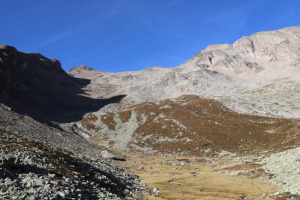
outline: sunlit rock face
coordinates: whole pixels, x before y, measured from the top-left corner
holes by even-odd
[[[90,67],[80,66],[72,69],[67,73],[78,78],[83,78],[90,79],[91,83],[86,87],[86,91],[92,96],[96,98],[106,98],[121,95],[126,95],[122,102],[125,104],[132,104],[178,97],[187,94],[197,95],[203,98],[213,98],[221,101],[230,108],[238,112],[252,114],[268,116],[295,117],[300,117],[299,93],[300,73],[300,27],[296,26],[274,31],[259,32],[252,35],[243,37],[232,44],[216,44],[208,46],[205,50],[199,52],[193,58],[177,67],[172,68],[152,67],[139,71],[115,73],[108,73],[91,69]]]

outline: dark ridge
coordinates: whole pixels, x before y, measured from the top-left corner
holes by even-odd
[[[0,102],[9,106],[15,111],[21,114],[28,115],[37,120],[48,123],[53,122],[65,123],[69,122],[78,121],[82,118],[85,113],[96,111],[108,104],[118,102],[126,96],[123,95],[118,96],[107,99],[95,99],[84,96],[85,92],[83,88],[89,84],[91,80],[77,78],[70,76],[62,69],[59,61],[54,59],[49,59],[38,53],[23,53],[18,51],[13,47],[0,45]]]

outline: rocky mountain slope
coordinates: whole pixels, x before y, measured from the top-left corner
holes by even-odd
[[[123,97],[117,97],[110,99],[94,99],[85,95],[85,93],[82,88],[86,86],[90,81],[84,79],[74,78],[70,76],[62,69],[59,61],[54,59],[49,59],[37,53],[23,53],[18,51],[13,47],[1,45],[0,48],[0,102],[1,102],[11,107],[16,111],[20,113],[29,115],[39,120],[42,120],[46,122],[53,121],[61,123],[77,121],[81,119],[85,112],[96,111],[105,105],[113,102],[117,102]]]
[[[131,198],[136,199],[140,198],[140,193],[145,187],[140,181],[138,177],[126,171],[112,166],[120,163],[102,157],[103,148],[93,145],[73,132],[67,132],[57,128],[35,120],[27,115],[21,115],[12,111],[10,107],[0,104],[0,199],[96,199],[120,199]]]
[[[219,102],[211,99],[202,99],[197,96],[190,95],[177,98],[154,102],[149,102],[127,107],[116,112],[95,112],[86,115],[84,119],[77,123],[77,131],[83,131],[88,132],[92,135],[91,139],[96,143],[117,149],[135,151],[140,151],[147,154],[156,153],[183,155],[215,155],[223,152],[238,154],[250,154],[259,153],[267,151],[280,151],[298,146],[300,145],[300,119],[285,119],[256,116],[236,113],[230,110]]]
[[[19,52],[13,47],[0,45],[0,199],[29,199],[50,197],[50,199],[76,198],[85,199],[138,199],[145,187],[136,176],[117,167],[129,168],[123,161],[126,156],[143,160],[150,155],[163,160],[166,156],[176,160],[180,156],[185,159],[174,161],[176,165],[190,166],[184,161],[187,157],[190,163],[206,160],[197,164],[195,169],[188,169],[192,174],[181,173],[168,161],[157,164],[157,170],[149,174],[159,173],[160,166],[165,166],[173,172],[164,171],[167,184],[158,179],[157,183],[164,186],[178,181],[168,179],[177,175],[196,176],[198,167],[204,167],[208,171],[236,175],[264,176],[273,184],[281,185],[280,194],[291,192],[294,199],[300,195],[299,183],[294,177],[298,177],[297,170],[288,170],[286,164],[299,166],[300,108],[300,27],[291,27],[275,31],[260,32],[237,40],[234,44],[212,45],[201,51],[187,62],[173,68],[152,67],[135,72],[107,73],[83,66],[72,68],[67,74],[62,70],[59,61],[36,54]],[[135,161],[129,165],[141,175],[146,170]],[[261,199],[269,198],[260,191],[253,193]],[[197,190],[197,193],[215,195],[208,191]],[[235,189],[231,188],[231,195],[238,196]],[[217,195],[227,196],[221,189]],[[183,183],[192,184],[194,179]],[[105,150],[114,151],[112,155]],[[246,170],[233,171],[237,168]],[[217,158],[223,159],[218,163]],[[155,168],[150,165],[149,170]]]
[[[122,165],[121,161],[113,161],[116,157],[104,158],[106,151],[98,146],[92,144],[75,133],[69,127],[63,125],[82,119],[85,113],[97,110],[110,103],[119,101],[122,97],[117,97],[109,99],[94,99],[85,95],[82,88],[90,81],[71,77],[61,69],[59,61],[47,58],[39,54],[30,54],[19,52],[13,47],[0,45],[0,52],[0,173],[0,199],[111,199],[140,198],[140,193],[144,188],[138,177],[113,165]],[[64,131],[60,126],[65,127]]]
[[[76,154],[63,149],[48,145],[44,143],[32,141],[5,129],[0,129],[0,136],[1,141],[0,152],[0,199],[123,199],[127,196],[137,198],[139,193],[143,186],[137,177],[122,170],[113,167],[98,159],[93,158]]]
[[[145,154],[183,156],[223,156],[262,155],[280,152],[284,155],[293,155],[293,158],[282,158],[280,153],[265,159],[265,167],[259,169],[273,174],[266,177],[272,177],[270,182],[281,186],[281,194],[285,193],[300,194],[298,183],[293,177],[297,177],[296,172],[279,170],[285,162],[297,166],[299,161],[297,152],[292,154],[287,151],[298,152],[299,143],[300,93],[300,26],[273,31],[266,31],[243,37],[232,44],[221,44],[209,46],[184,64],[171,68],[153,67],[134,72],[109,73],[95,70],[89,67],[83,66],[73,68],[68,72],[71,76],[91,80],[84,90],[95,98],[107,98],[119,95],[126,96],[120,102],[103,107],[99,111],[86,114],[81,121],[77,122],[74,129],[80,134],[84,135],[95,143],[119,150],[131,152],[133,151]],[[280,165],[277,169],[272,166],[280,159]]]
[[[267,116],[300,117],[299,95],[292,90],[290,96],[285,86],[297,89],[300,81],[300,26],[273,31],[261,32],[248,36],[243,37],[232,44],[221,44],[208,46],[205,50],[201,51],[191,59],[185,63],[177,67],[171,68],[153,67],[134,72],[108,73],[99,71],[83,66],[70,69],[69,74],[75,77],[80,78],[90,79],[91,83],[85,88],[95,97],[105,98],[118,95],[126,95],[123,101],[124,103],[133,104],[170,98],[175,98],[182,95],[191,94],[198,95],[204,98],[213,98],[221,100],[228,106],[238,112]],[[287,94],[290,98],[285,98]],[[271,90],[274,86],[275,91]]]

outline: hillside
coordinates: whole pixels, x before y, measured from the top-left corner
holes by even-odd
[[[269,151],[280,151],[299,146],[300,132],[299,133],[300,119],[285,119],[265,117],[244,114],[240,114],[230,110],[219,102],[211,99],[202,99],[197,96],[182,96],[175,99],[171,99],[155,102],[150,102],[132,106],[122,109],[117,112],[104,113],[100,111],[92,113],[86,115],[84,119],[77,123],[77,127],[82,128],[93,133],[91,139],[100,144],[106,146],[110,146],[116,149],[135,151],[140,151],[147,154],[160,153],[164,154],[204,156],[225,152],[237,154],[251,154]]]
[[[296,26],[274,31],[259,32],[252,35],[243,37],[232,44],[222,44],[212,45],[201,51],[188,61],[177,67],[172,68],[152,67],[140,71],[113,73],[106,73],[82,66],[70,69],[68,73],[72,76],[91,80],[91,82],[86,88],[93,97],[107,98],[112,96],[127,95],[122,101],[127,104],[136,104],[149,101],[153,101],[177,97],[188,94],[197,95],[203,98],[212,98],[217,99],[223,102],[232,109],[238,112],[267,116],[299,118],[300,100],[297,94],[300,78],[300,57],[299,53],[300,43],[300,27]],[[285,87],[294,88],[289,90]],[[274,87],[275,91],[270,89]]]

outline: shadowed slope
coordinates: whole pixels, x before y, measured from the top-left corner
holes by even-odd
[[[30,54],[19,52],[13,47],[0,45],[0,101],[12,107],[16,111],[22,114],[26,114],[42,121],[53,121],[62,123],[76,121],[80,120],[85,113],[95,111],[112,102],[118,102],[125,96],[119,96],[108,99],[95,99],[88,97],[83,89],[90,82],[89,80],[76,78],[69,76],[61,67],[60,62],[54,59],[49,59],[39,54],[32,53]]]

